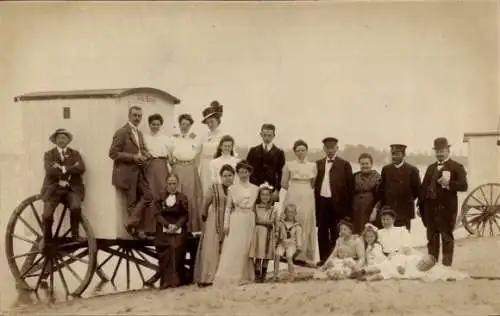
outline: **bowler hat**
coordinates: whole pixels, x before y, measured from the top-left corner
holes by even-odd
[[[434,139],[434,145],[433,149],[438,150],[443,149],[451,147],[450,146],[448,142],[447,138],[443,137],[437,137],[439,138]]]
[[[394,152],[405,152],[407,147],[407,146],[403,144],[391,144],[390,147],[391,151]]]
[[[59,128],[54,131],[49,138],[50,141],[55,144],[56,143],[56,139],[57,135],[61,134],[65,134],[68,138],[70,143],[73,139],[73,135],[70,132],[63,128]]]

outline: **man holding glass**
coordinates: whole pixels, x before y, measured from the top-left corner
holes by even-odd
[[[427,242],[428,253],[438,260],[440,249],[440,244],[442,241],[442,264],[445,266],[452,266],[454,247],[454,238],[453,233],[455,226],[458,210],[458,203],[457,192],[467,191],[468,186],[466,176],[466,172],[462,164],[455,161],[450,158],[450,146],[446,138],[442,137],[434,139],[434,149],[437,160],[427,168],[422,184],[418,200],[418,208],[424,224],[427,230]]]

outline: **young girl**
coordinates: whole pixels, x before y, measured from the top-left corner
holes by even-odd
[[[344,279],[350,276],[353,271],[359,271],[365,262],[364,256],[365,256],[363,244],[362,240],[357,235],[353,235],[353,225],[346,219],[340,221],[339,226],[339,236],[336,242],[335,248],[325,263],[320,269],[320,272],[324,272],[328,278],[336,280]],[[324,278],[320,274],[316,274],[314,278]]]
[[[296,256],[302,247],[302,227],[297,221],[296,217],[297,215],[297,210],[295,204],[288,204],[285,206],[283,219],[279,220],[277,224],[276,235],[277,242],[276,243],[276,249],[274,259],[274,278],[275,282],[278,278],[280,258],[285,255],[288,264],[289,280],[292,282],[295,276],[293,260]]]
[[[365,258],[366,262],[365,266],[361,271],[360,277],[364,277],[368,270],[369,274],[363,278],[369,281],[372,280],[383,279],[383,277],[380,273],[378,266],[379,264],[387,259],[383,252],[381,244],[378,242],[378,238],[377,234],[378,230],[372,223],[366,223],[362,236],[365,243]]]
[[[268,264],[269,260],[274,258],[274,245],[275,245],[273,232],[274,228],[277,223],[277,213],[273,206],[272,195],[273,187],[266,183],[264,183],[259,188],[259,194],[255,210],[256,214],[256,221],[255,234],[252,245],[250,249],[250,258],[255,259],[255,280],[260,283],[264,282],[266,277]]]

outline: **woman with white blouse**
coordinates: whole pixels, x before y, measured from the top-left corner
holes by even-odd
[[[173,163],[172,172],[176,174],[179,178],[179,190],[188,197],[190,206],[189,211],[188,230],[191,232],[200,232],[202,226],[201,211],[203,200],[203,195],[201,185],[200,176],[198,172],[199,157],[201,145],[197,137],[194,133],[189,133],[191,127],[194,121],[190,114],[181,114],[178,120],[180,130],[180,134],[174,134],[171,143],[171,155]]]
[[[149,129],[150,129],[149,133],[144,133],[144,141],[150,155],[150,159],[147,167],[145,171],[145,176],[152,192],[154,199],[157,199],[163,192],[166,186],[166,180],[168,177],[170,168],[169,163],[169,151],[170,137],[160,132],[162,126],[164,122],[163,117],[159,114],[153,114],[148,117]],[[144,215],[144,223],[145,233],[151,235],[155,233],[155,220],[152,210],[147,210]]]
[[[211,175],[212,184],[220,184],[221,182],[220,171],[222,167],[227,164],[234,168],[236,168],[237,163],[241,161],[241,159],[234,156],[234,148],[235,142],[233,138],[229,135],[224,135],[221,139],[217,148],[214,158],[210,163]],[[239,182],[237,176],[235,179],[235,183]]]

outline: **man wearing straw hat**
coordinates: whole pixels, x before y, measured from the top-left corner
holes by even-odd
[[[81,218],[81,207],[85,192],[82,179],[82,175],[85,171],[85,166],[80,154],[77,150],[67,147],[73,138],[72,134],[68,131],[62,128],[57,130],[48,138],[56,146],[44,154],[44,162],[45,176],[41,191],[42,200],[44,201],[44,206],[42,220],[44,244],[52,242],[52,233],[53,215],[56,208],[60,203],[66,204],[70,211],[70,221],[72,238],[77,241],[83,241],[83,238],[79,237],[79,225]]]
[[[427,238],[428,242],[427,246],[429,254],[438,260],[440,249],[440,241],[442,241],[442,264],[445,266],[451,266],[453,261],[454,243],[453,231],[455,227],[456,219],[458,211],[458,203],[457,192],[467,191],[468,186],[466,176],[466,171],[462,164],[450,159],[450,146],[447,139],[443,137],[439,137],[434,140],[434,150],[437,161],[428,166],[424,177],[419,196],[418,204],[421,217],[427,230]]]

